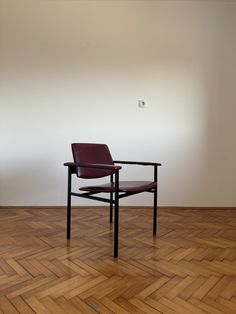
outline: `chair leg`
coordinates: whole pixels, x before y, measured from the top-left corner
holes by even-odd
[[[68,171],[68,183],[67,200],[67,239],[70,239],[71,233],[71,171],[69,166]]]
[[[70,239],[71,233],[71,206],[70,202],[68,202],[67,207],[67,239]]]
[[[119,240],[118,242],[119,236],[119,199],[117,199],[119,198],[115,199],[115,215],[114,232],[114,257],[117,258],[118,256],[118,244]]]
[[[113,193],[110,193],[110,223],[112,223],[113,219]]]
[[[154,199],[153,214],[153,235],[156,235],[157,231],[157,189],[155,189],[154,194]]]
[[[116,171],[115,176],[115,215],[114,232],[114,257],[117,258],[118,256],[118,250],[119,242],[118,244],[119,236],[119,173],[120,172]]]
[[[110,223],[112,223],[113,219],[113,193],[110,193]],[[113,173],[110,177],[110,181],[112,185],[113,182]]]

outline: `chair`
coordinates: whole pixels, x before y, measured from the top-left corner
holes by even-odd
[[[71,231],[71,196],[75,196],[95,200],[102,201],[110,204],[110,223],[112,223],[113,217],[113,204],[114,206],[114,258],[118,257],[118,245],[119,223],[119,199],[143,192],[148,192],[153,193],[154,197],[153,216],[153,234],[156,235],[157,227],[157,170],[161,163],[147,162],[127,161],[113,160],[110,153],[108,146],[104,144],[86,143],[72,143],[72,150],[74,162],[67,162],[63,164],[68,167],[68,180],[67,203],[67,239],[70,239]],[[122,167],[115,164],[141,165],[144,166],[153,166],[154,170],[154,177],[152,181],[119,181],[119,174]],[[85,179],[92,179],[106,177],[110,177],[109,183],[97,185],[87,185],[78,189],[83,192],[81,193],[71,191],[72,183],[72,175],[76,174],[78,178]],[[96,195],[100,193],[108,193],[109,197],[107,198]]]

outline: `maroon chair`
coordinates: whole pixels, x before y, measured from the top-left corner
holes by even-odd
[[[157,225],[157,170],[160,163],[149,162],[123,161],[113,160],[110,153],[108,146],[104,144],[84,143],[72,143],[72,150],[74,162],[67,162],[63,164],[68,167],[68,183],[67,206],[67,239],[70,239],[71,227],[71,196],[75,196],[106,202],[110,204],[110,222],[112,222],[113,210],[113,204],[115,212],[114,227],[114,257],[118,257],[118,243],[119,221],[119,199],[128,196],[143,192],[148,192],[153,193],[154,197],[153,216],[153,234],[156,235]],[[149,166],[153,166],[154,170],[154,177],[152,181],[119,181],[119,173],[122,167],[115,164],[123,164]],[[84,186],[79,189],[83,193],[74,192],[71,190],[73,174],[76,174],[78,178],[85,179],[92,179],[110,176],[109,183],[97,185],[92,185]],[[97,193],[109,193],[109,198],[105,198],[100,196],[96,196]]]

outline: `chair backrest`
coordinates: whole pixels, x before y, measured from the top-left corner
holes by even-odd
[[[113,160],[108,147],[106,144],[84,143],[72,143],[72,150],[74,162],[83,163],[107,164],[112,165],[114,164]],[[101,169],[82,167],[77,167],[77,176],[81,178],[98,178],[107,176],[113,174],[114,172],[113,170]]]

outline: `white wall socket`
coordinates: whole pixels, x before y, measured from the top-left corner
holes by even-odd
[[[141,108],[146,108],[147,107],[147,103],[143,100],[138,100],[138,107]]]

